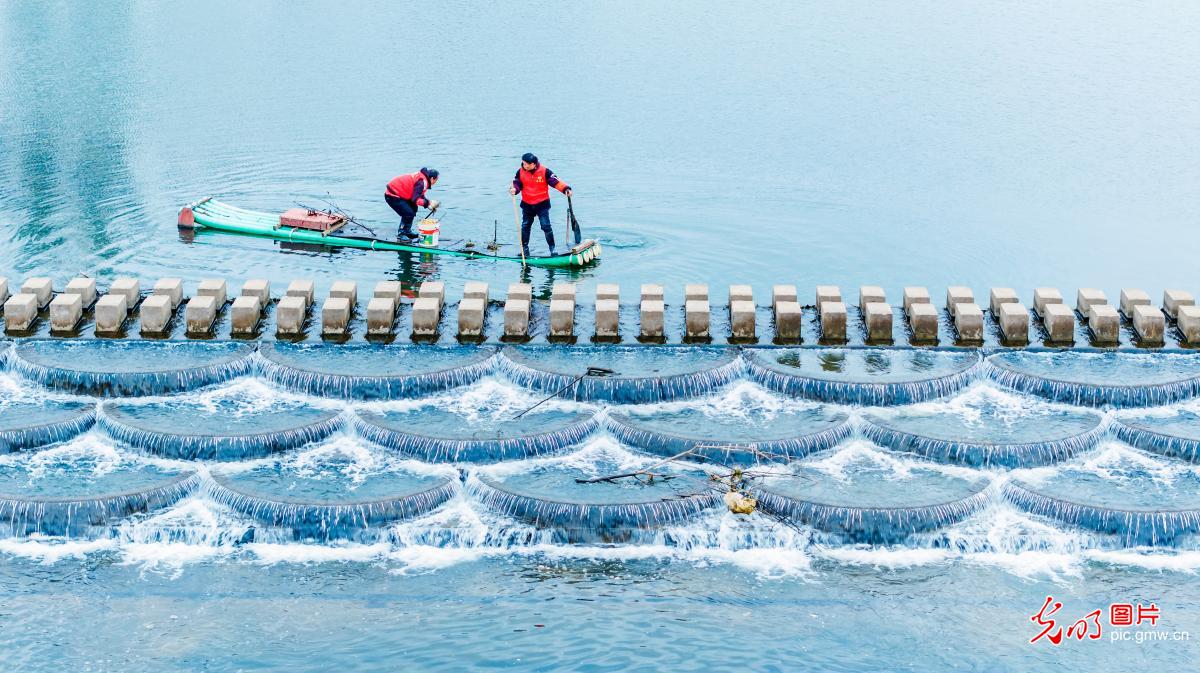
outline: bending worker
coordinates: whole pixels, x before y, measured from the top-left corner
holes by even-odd
[[[428,199],[427,192],[438,182],[439,174],[437,170],[423,167],[418,172],[397,176],[388,183],[385,193],[385,201],[401,217],[401,225],[397,234],[397,242],[410,243],[420,238],[411,229],[418,207],[428,207],[431,215],[440,206],[439,201]]]
[[[554,238],[549,215],[550,207],[549,188],[552,187],[569,196],[573,191],[568,185],[557,178],[552,171],[540,163],[537,157],[531,153],[525,153],[522,158],[521,166],[516,172],[510,192],[512,195],[520,194],[522,211],[521,242],[525,256],[529,256],[529,240],[532,223],[535,216],[540,220],[540,225],[552,256],[556,254]]]

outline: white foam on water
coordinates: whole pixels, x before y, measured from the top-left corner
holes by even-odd
[[[583,473],[593,476],[601,476],[600,465],[604,474],[642,468],[661,462],[662,458],[636,453],[626,448],[608,433],[602,432],[591,436],[576,450],[567,454],[473,466],[472,469],[480,473],[499,478],[525,473],[541,467],[556,466],[580,469]]]
[[[0,553],[36,560],[48,565],[56,563],[64,559],[79,559],[96,552],[107,551],[117,548],[117,541],[110,539],[86,540],[72,540],[36,535],[32,535],[27,538],[0,538]]]
[[[469,385],[422,398],[361,402],[354,405],[356,409],[380,412],[404,412],[435,408],[462,416],[469,423],[477,423],[483,420],[493,421],[510,419],[537,404],[537,408],[528,413],[534,414],[546,411],[575,411],[595,408],[594,406],[559,397],[546,398],[545,394],[538,394],[493,375],[489,375]]]
[[[469,563],[491,556],[508,555],[512,552],[496,548],[478,547],[440,547],[428,545],[412,545],[394,549],[386,554],[386,559],[401,566],[389,571],[393,574],[402,575],[432,572],[465,563]]]
[[[839,547],[821,546],[817,552],[819,556],[848,565],[865,565],[880,568],[894,569],[916,567],[943,563],[955,557],[950,550],[937,548],[872,547],[860,545]]]
[[[982,380],[974,382],[955,396],[908,405],[889,407],[872,407],[869,413],[883,417],[902,415],[957,415],[968,425],[979,425],[998,421],[1007,424],[1025,417],[1058,413],[1076,408],[1069,405],[1051,402],[1037,397],[1001,388],[991,381]],[[993,414],[985,418],[985,409]]]
[[[1046,551],[1026,551],[1017,553],[984,552],[965,555],[962,560],[983,565],[997,567],[1019,577],[1026,579],[1045,579],[1059,583],[1065,583],[1082,575],[1081,557],[1077,555]]]
[[[261,565],[292,564],[307,564],[337,562],[370,562],[386,559],[392,550],[389,544],[383,542],[370,544],[346,543],[337,544],[267,543],[249,543],[243,546],[253,557],[253,561]]]
[[[1118,566],[1127,566],[1156,571],[1182,572],[1192,574],[1200,573],[1200,551],[1165,551],[1148,548],[1121,550],[1090,550],[1084,555],[1087,559],[1095,563]]]
[[[924,460],[883,448],[864,438],[852,437],[830,451],[823,452],[802,461],[803,466],[823,473],[834,479],[844,482],[852,481],[854,474],[864,469],[884,472],[896,479],[908,479],[914,477],[914,472],[932,472],[948,476],[973,480],[983,478],[992,479],[992,472],[955,464],[947,464]]]
[[[228,555],[234,551],[232,546],[215,547],[181,542],[156,541],[149,543],[125,542],[121,544],[122,565],[139,566],[143,572],[160,572],[172,577],[180,577],[187,565],[204,562]]]
[[[666,413],[675,413],[686,410],[697,411],[710,418],[741,419],[749,423],[759,424],[768,423],[780,415],[835,405],[799,398],[790,398],[771,391],[752,381],[739,380],[726,387],[702,397],[664,402],[629,405],[619,407],[621,412],[642,416]]]
[[[1135,479],[1148,479],[1169,486],[1177,479],[1186,475],[1200,475],[1200,466],[1186,462],[1168,459],[1137,449],[1117,440],[1107,440],[1102,442],[1093,450],[1071,461],[1057,465],[1013,470],[1011,476],[1032,486],[1038,486],[1052,478],[1070,472],[1091,474],[1112,482],[1128,482]]]
[[[30,453],[16,453],[0,456],[0,462],[12,463],[25,462],[31,481],[43,478],[66,469],[82,471],[94,476],[103,476],[137,460],[120,451],[118,444],[94,428],[92,430],[69,440],[61,444]]]
[[[264,379],[252,376],[247,376],[202,389],[178,394],[122,398],[121,405],[152,405],[171,404],[194,406],[203,412],[233,416],[258,414],[267,409],[302,406],[327,409],[346,409],[348,404],[338,399],[305,395],[278,387]]]

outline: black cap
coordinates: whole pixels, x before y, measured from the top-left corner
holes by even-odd
[[[420,172],[430,179],[436,179],[439,177],[439,173],[436,169],[426,168],[424,167],[420,169]]]
[[[537,156],[532,153],[525,153],[522,157],[522,161],[526,163],[537,164],[539,163]]]

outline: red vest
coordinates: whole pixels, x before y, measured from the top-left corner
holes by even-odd
[[[426,176],[420,172],[415,173],[400,175],[391,180],[387,186],[386,195],[405,200],[413,200],[415,183],[422,182],[426,182],[425,190],[429,190]]]
[[[518,170],[519,179],[522,187],[521,192],[521,201],[526,204],[536,204],[549,200],[548,185],[546,180],[547,170],[544,165],[540,165],[531,172],[523,169]]]

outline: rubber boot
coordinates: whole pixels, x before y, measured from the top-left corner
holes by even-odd
[[[549,250],[549,256],[556,256],[555,243],[555,239],[552,231],[544,231],[546,240]]]

